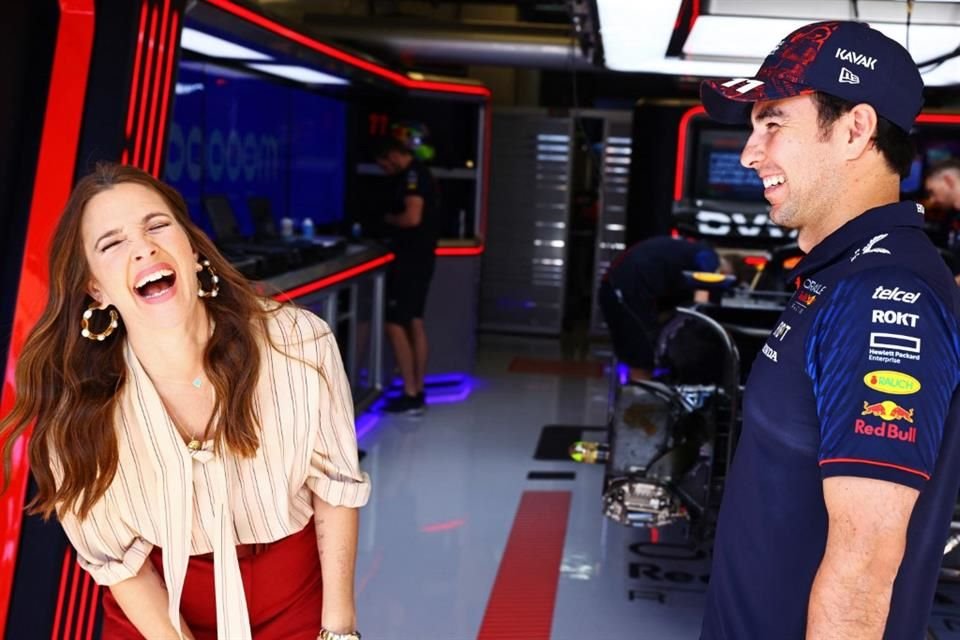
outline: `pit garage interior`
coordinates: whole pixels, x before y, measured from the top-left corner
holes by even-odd
[[[795,234],[772,223],[760,180],[738,160],[749,128],[713,122],[700,104],[699,83],[707,78],[749,78],[785,33],[818,20],[864,20],[907,47],[925,79],[924,106],[913,131],[918,153],[900,196],[927,204],[924,229],[956,273],[959,212],[930,203],[923,179],[931,165],[960,155],[960,2],[932,0],[459,0],[32,0],[8,3],[0,30],[0,59],[7,61],[0,100],[0,350],[6,361],[0,417],[14,407],[16,362],[47,298],[50,237],[73,185],[101,159],[137,166],[182,192],[192,218],[264,294],[303,306],[327,321],[336,336],[353,395],[361,466],[373,481],[370,501],[361,511],[355,586],[359,628],[365,640],[571,640],[587,637],[683,640],[699,638],[719,505],[740,432],[743,388],[752,364],[796,290],[782,279],[802,258]],[[0,516],[0,628],[8,640],[101,638],[103,588],[82,569],[59,524],[23,513],[36,487],[29,472],[26,436],[11,444]],[[602,278],[616,257],[633,244],[658,235],[709,241],[734,267],[727,279],[688,277],[707,297],[672,311],[656,346],[664,359],[695,324],[715,340],[689,376],[662,366],[656,381],[633,385],[616,359],[597,299]],[[382,136],[400,139],[429,168],[438,189],[436,266],[423,315],[430,347],[423,415],[393,414],[384,409],[404,391],[383,321],[385,280],[394,255],[382,241],[392,190],[371,149]],[[926,640],[960,639],[960,518],[949,531]],[[308,241],[292,252],[291,237]]]

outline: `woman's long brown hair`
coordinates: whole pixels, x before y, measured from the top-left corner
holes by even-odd
[[[38,489],[27,510],[45,517],[73,509],[82,519],[106,492],[115,475],[118,463],[118,445],[114,424],[119,393],[126,382],[125,331],[123,324],[101,343],[81,337],[81,315],[93,299],[86,293],[91,276],[82,246],[81,224],[85,206],[94,196],[123,183],[139,184],[156,192],[167,202],[175,219],[183,227],[195,251],[209,260],[220,277],[218,297],[203,299],[215,329],[204,351],[204,369],[216,391],[215,416],[219,416],[210,433],[218,448],[224,445],[240,456],[253,456],[259,445],[259,429],[254,406],[262,340],[270,340],[265,326],[268,312],[248,281],[217,250],[210,239],[190,220],[185,202],[178,192],[137,168],[104,162],[76,184],[55,232],[50,252],[50,287],[46,308],[25,343],[15,371],[16,399],[12,412],[0,422],[0,436],[7,438],[3,448],[4,486],[8,485],[12,449],[16,440],[35,420],[35,428],[29,444],[29,461]],[[51,464],[51,450],[63,481],[57,486]],[[103,320],[93,328],[100,330]]]

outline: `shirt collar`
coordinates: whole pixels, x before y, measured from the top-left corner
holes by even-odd
[[[890,230],[896,227],[908,227],[923,228],[923,206],[911,201],[903,201],[870,209],[845,224],[814,247],[786,277],[787,282],[793,282],[798,278],[815,272],[834,261],[849,250],[854,245],[879,231]]]

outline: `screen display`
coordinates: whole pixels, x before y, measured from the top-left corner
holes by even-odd
[[[188,60],[179,65],[164,179],[183,194],[194,222],[210,234],[212,230],[203,210],[203,196],[227,195],[241,234],[252,235],[253,224],[247,200],[252,197],[268,198],[276,229],[283,217],[293,218],[296,224],[309,216],[316,225],[336,224],[344,218],[346,147],[346,105],[338,100],[246,72]]]
[[[748,136],[746,131],[715,130],[705,129],[698,132],[695,148],[694,177],[692,182],[694,190],[691,196],[697,199],[702,199],[764,203],[762,183],[754,170],[740,165],[740,155]]]

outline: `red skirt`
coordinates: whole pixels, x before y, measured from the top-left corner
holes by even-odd
[[[322,586],[321,569],[312,519],[300,532],[266,545],[245,545],[238,548],[238,552],[257,549],[252,553],[238,559],[254,640],[315,640],[321,628]],[[217,640],[213,559],[208,555],[191,557],[183,588],[180,610],[196,640]],[[142,640],[142,636],[125,616],[108,588],[104,589],[103,602],[104,612],[102,638],[106,640]],[[161,550],[155,547],[150,557],[159,574],[163,575]]]

